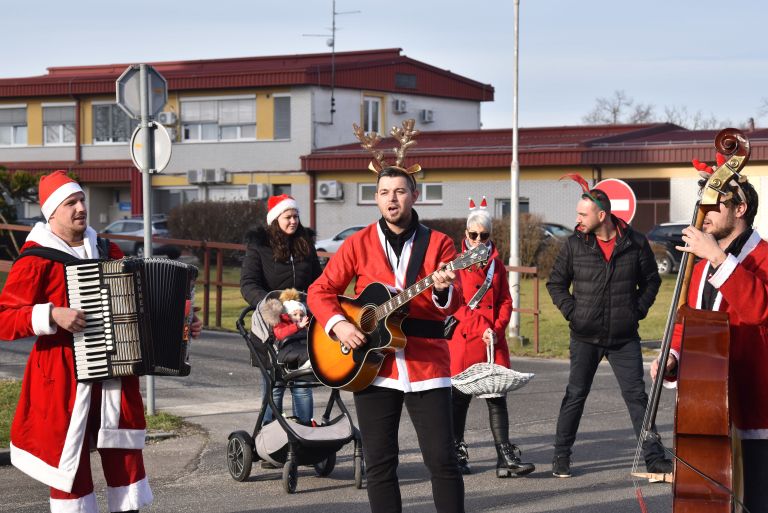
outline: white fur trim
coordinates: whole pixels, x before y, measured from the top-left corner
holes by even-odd
[[[72,470],[65,470],[51,466],[42,460],[32,454],[17,447],[11,442],[10,446],[11,460],[12,465],[24,473],[48,486],[67,492],[71,491],[75,475],[76,469]]]
[[[453,292],[454,289],[453,284],[450,284],[448,288],[448,298],[445,304],[446,305],[441,306],[437,301],[437,297],[433,291],[432,298],[433,302],[436,307],[440,309],[446,309],[451,303],[452,296]]]
[[[439,378],[434,378],[410,383],[410,392],[419,392],[439,388],[446,388],[451,386],[451,381],[450,377],[443,377]],[[392,378],[378,377],[373,381],[372,385],[406,392],[402,387],[402,383],[398,380]]]
[[[126,486],[118,487],[107,487],[107,491],[108,511],[112,512],[138,510],[152,503],[153,499],[153,495],[146,477],[141,480]]]
[[[50,499],[50,507],[51,513],[99,513],[98,503],[95,495],[92,491],[91,493],[83,497],[75,499]]]
[[[51,302],[43,304],[37,304],[33,306],[31,320],[32,327],[34,334],[38,336],[45,335],[50,335],[56,333],[58,327],[56,324],[51,322],[51,313],[53,306]]]
[[[346,321],[348,319],[343,315],[337,314],[332,316],[326,324],[325,329],[326,333],[330,336],[335,340],[339,340],[338,339],[333,332],[333,327],[338,323],[342,321]]]
[[[732,274],[739,262],[737,258],[733,255],[728,255],[726,259],[708,281],[718,290],[730,276]]]
[[[85,433],[87,426],[87,421],[90,408],[92,385],[87,383],[77,383],[75,400],[59,464],[59,468],[69,470],[76,472],[79,464],[83,443],[85,443]]]
[[[27,237],[26,241],[32,241],[42,246],[59,250],[80,258],[75,250],[52,232],[49,224],[45,224],[37,222]],[[97,238],[97,234],[94,229],[88,226],[84,234],[84,244],[88,258],[98,258]]]
[[[761,439],[768,439],[768,429],[750,429],[746,430],[738,429],[736,431],[741,439],[748,439],[752,440]]]
[[[401,390],[405,392],[412,392],[412,387],[407,366],[407,362],[405,358],[405,348],[396,351],[395,356],[395,361],[398,371],[398,380],[401,386]]]
[[[115,448],[138,449],[144,448],[146,432],[144,429],[119,429],[122,393],[122,380],[117,378],[102,382],[101,413],[101,421],[97,439],[97,448]]]
[[[55,211],[58,206],[69,196],[78,192],[83,192],[82,188],[75,182],[67,182],[54,191],[46,200],[44,204],[41,206],[41,210],[46,220],[48,220]]]
[[[267,218],[267,225],[270,225],[278,216],[284,212],[289,209],[294,209],[299,211],[297,202],[292,198],[287,198],[277,203],[273,208],[268,211]]]

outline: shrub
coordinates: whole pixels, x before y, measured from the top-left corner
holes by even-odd
[[[525,213],[520,215],[519,242],[519,258],[521,266],[530,267],[537,267],[541,277],[548,277],[560,247],[560,242],[547,236],[542,227],[542,221],[540,216]],[[460,249],[466,225],[466,218],[422,219],[423,224],[433,229],[443,232],[453,239],[456,249]],[[492,238],[497,247],[501,259],[506,265],[509,260],[509,217],[492,219]]]
[[[170,233],[173,238],[232,243],[243,243],[246,232],[251,228],[265,224],[266,214],[266,208],[264,202],[237,201],[233,202],[220,202],[207,201],[203,202],[193,202],[178,206],[171,210],[167,220]],[[225,251],[224,258],[230,263],[237,262],[240,255],[235,251]],[[202,251],[195,251],[198,257],[202,258]]]

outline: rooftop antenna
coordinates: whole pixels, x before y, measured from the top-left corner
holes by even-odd
[[[360,13],[360,10],[340,12],[336,11],[336,0],[332,0],[332,21],[331,34],[301,34],[306,37],[323,37],[328,38],[326,42],[327,46],[331,47],[331,95],[330,118],[330,124],[333,124],[333,120],[335,111],[335,57],[336,23],[336,16],[339,15]]]

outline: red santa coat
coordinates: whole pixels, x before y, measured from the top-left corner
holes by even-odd
[[[30,354],[23,378],[21,393],[11,428],[11,463],[32,477],[54,488],[70,492],[80,458],[84,436],[91,400],[91,385],[76,382],[73,361],[73,341],[71,333],[50,323],[50,311],[53,306],[68,306],[63,265],[37,256],[20,259],[12,268],[0,296],[0,340],[13,340],[38,335]],[[97,442],[99,448],[142,449],[145,437],[145,422],[138,378],[130,377],[102,382],[101,421]],[[30,233],[22,249],[37,246],[51,247],[77,256],[74,250],[50,232],[48,225],[38,223]],[[85,250],[88,257],[98,257],[95,231],[89,227],[85,235]],[[110,244],[109,255],[112,259],[123,255],[116,245]]]
[[[452,376],[458,374],[473,364],[487,361],[486,346],[482,336],[486,329],[491,328],[497,336],[494,348],[494,362],[510,368],[510,357],[505,334],[511,317],[512,303],[506,270],[495,246],[491,243],[490,259],[482,269],[475,266],[459,271],[462,285],[463,303],[454,315],[459,322],[449,343]],[[482,286],[492,265],[493,265],[493,275],[490,286],[474,310],[470,309],[467,305]],[[464,241],[463,249],[467,249]]]
[[[308,289],[308,304],[315,317],[331,336],[333,324],[345,319],[336,297],[344,293],[349,283],[356,278],[355,295],[359,294],[369,284],[378,282],[398,290],[404,289],[406,272],[413,245],[413,237],[405,243],[399,261],[392,250],[385,251],[385,238],[378,223],[374,223],[348,238],[328,263],[323,273]],[[446,340],[427,338],[409,335],[404,349],[386,357],[373,385],[410,392],[450,386],[450,357]],[[436,304],[434,296],[428,292],[418,295],[409,302],[409,317],[442,322],[459,307],[461,300],[460,280],[456,279],[449,289],[448,300],[444,308]],[[451,239],[444,234],[432,230],[425,256],[418,273],[417,281],[436,271],[440,262],[451,262],[457,255]]]
[[[732,389],[730,396],[733,423],[742,439],[768,439],[768,245],[755,230],[738,256],[730,255],[709,280],[718,291],[714,304],[715,310],[728,312],[730,327],[730,377]],[[688,296],[688,304],[701,309],[705,280],[711,264],[703,259],[695,265]],[[682,326],[677,324],[673,335],[672,352],[680,359],[685,360],[684,350],[680,355]]]

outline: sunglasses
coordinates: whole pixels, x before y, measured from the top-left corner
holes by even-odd
[[[486,241],[490,238],[490,233],[486,232],[480,232],[480,233],[472,231],[467,231],[467,234],[470,240],[474,241],[475,240],[479,237],[482,242]]]

